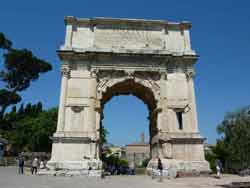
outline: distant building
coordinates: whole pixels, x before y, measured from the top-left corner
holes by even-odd
[[[142,133],[141,136],[141,138],[139,142],[135,142],[127,145],[125,147],[117,146],[107,143],[108,144],[103,144],[102,149],[102,151],[107,157],[111,155],[114,155],[118,157],[127,161],[128,161],[130,167],[133,168],[137,166],[141,166],[143,161],[150,158],[150,145],[149,143],[145,143],[144,133]]]
[[[140,142],[136,142],[129,144],[125,146],[125,159],[129,162],[129,166],[132,168],[142,165],[143,160],[150,158],[150,145],[147,143],[145,143],[144,134],[145,133],[142,133]]]
[[[125,154],[125,152],[124,147],[118,146],[116,146],[112,144],[104,144],[102,147],[102,152],[104,152],[105,153],[107,157],[111,155],[114,155],[120,158],[124,158]]]

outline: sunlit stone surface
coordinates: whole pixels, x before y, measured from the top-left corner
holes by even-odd
[[[115,95],[124,94],[132,94],[143,100],[148,107],[150,114],[150,132],[151,160],[147,167],[149,174],[157,165],[157,157],[161,158],[165,170],[174,169],[179,173],[206,173],[210,171],[209,164],[204,160],[203,140],[198,131],[197,118],[193,78],[194,74],[193,66],[199,56],[191,48],[189,31],[191,24],[187,22],[176,23],[159,20],[148,20],[101,18],[85,19],[70,17],[65,17],[66,30],[65,43],[58,51],[58,55],[62,62],[61,69],[62,75],[59,111],[57,130],[53,136],[52,156],[47,166],[52,170],[72,172],[78,174],[87,170],[99,172],[102,167],[100,156],[100,136],[99,132],[104,104]],[[95,174],[99,176],[100,172]]]

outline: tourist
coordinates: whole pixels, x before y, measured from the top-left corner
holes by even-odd
[[[221,172],[223,169],[221,161],[218,159],[216,159],[215,163],[216,161],[216,169],[217,173],[216,176],[217,178],[221,178]]]
[[[160,179],[158,180],[162,181],[163,172],[163,168],[162,163],[160,158],[158,158],[158,161],[157,168],[159,172]]]
[[[92,169],[92,168],[93,167],[89,166],[88,171],[88,175],[89,177]]]
[[[45,164],[43,159],[41,159],[40,163],[40,167],[38,168],[42,169],[45,169]]]
[[[35,174],[37,174],[37,170],[39,166],[39,162],[37,157],[36,156],[32,162],[32,166],[31,171],[32,175]]]
[[[102,180],[103,179],[105,178],[105,174],[106,164],[105,162],[102,162],[101,176]]]
[[[22,155],[21,154],[18,158],[18,172],[19,174],[23,174],[24,172],[24,159]]]

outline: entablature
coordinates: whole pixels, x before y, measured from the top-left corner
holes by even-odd
[[[90,52],[115,53],[121,55],[129,53],[132,54],[140,54],[169,55],[178,56],[187,55],[196,56],[195,51],[191,49],[191,44],[189,31],[191,27],[191,23],[187,22],[170,22],[162,20],[151,20],[129,19],[101,18],[94,18],[88,19],[72,17],[65,17],[66,31],[65,41],[64,45],[60,47],[60,51]]]
[[[169,53],[168,51],[162,52],[164,51],[153,51],[146,53],[137,53],[133,51],[122,52],[108,51],[93,51],[73,50],[59,50],[57,51],[59,58],[63,61],[77,61],[102,62],[108,61],[111,62],[115,62],[115,61],[131,63],[135,62],[137,64],[142,64],[146,62],[155,62],[155,64],[159,64],[159,63],[163,64],[172,63],[179,63],[194,64],[197,60],[199,56],[194,54],[193,55],[187,54],[180,54],[182,53],[177,54]]]

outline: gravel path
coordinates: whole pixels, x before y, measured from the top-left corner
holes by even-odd
[[[242,177],[230,175],[224,175],[222,179],[216,179],[212,177],[181,178],[174,179],[170,180],[164,179],[163,182],[158,182],[157,178],[152,180],[150,176],[117,176],[107,177],[104,179],[97,178],[75,177],[60,177],[40,176],[30,175],[30,171],[26,170],[24,175],[17,175],[17,167],[0,167],[0,188],[86,188],[149,188],[187,188],[217,188],[222,187],[219,185],[228,184],[234,181],[250,181],[250,177]]]

